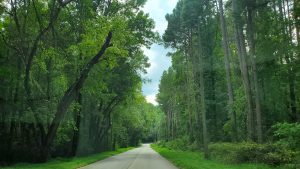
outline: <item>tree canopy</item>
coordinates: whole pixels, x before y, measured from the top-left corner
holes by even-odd
[[[46,161],[49,157],[83,155],[108,150],[112,150],[118,147],[137,146],[141,140],[151,140],[155,138],[156,119],[160,111],[147,103],[141,94],[142,80],[141,74],[149,66],[148,59],[144,54],[141,47],[148,47],[158,39],[157,33],[153,32],[154,22],[149,16],[140,9],[147,1],[141,0],[118,1],[114,0],[78,0],[27,0],[21,1],[13,0],[11,1],[1,1],[0,22],[1,34],[0,45],[1,112],[0,125],[1,163],[10,163],[18,161]]]
[[[163,36],[164,44],[176,51],[169,53],[172,60],[172,66],[163,74],[159,88],[158,101],[166,116],[161,135],[162,139],[169,141],[188,138],[188,143],[204,148],[207,158],[209,154],[207,146],[209,142],[230,142],[250,141],[259,143],[272,142],[274,138],[274,125],[286,122],[296,124],[299,120],[299,79],[299,27],[297,13],[299,9],[297,1],[287,0],[277,0],[265,1],[245,0],[241,1],[235,0],[222,2],[222,0],[215,1],[203,0],[179,0],[176,7],[171,14],[165,15],[169,25]]]

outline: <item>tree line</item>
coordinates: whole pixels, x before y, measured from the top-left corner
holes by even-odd
[[[208,142],[235,142],[248,141],[260,143],[272,142],[273,126],[278,123],[296,123],[300,121],[300,94],[299,90],[300,86],[299,28],[300,24],[300,2],[293,0],[267,0],[263,1],[251,0],[230,0],[226,1],[220,0],[179,0],[173,12],[167,15],[168,27],[163,36],[164,44],[175,50],[169,54],[172,59],[172,66],[163,74],[159,88],[158,101],[165,114],[165,121],[162,125],[161,138],[168,141],[180,138],[187,138],[189,142],[203,148],[207,158],[209,154],[208,149]]]
[[[109,0],[0,0],[0,79],[1,83],[0,88],[0,164],[5,165],[20,161],[39,162],[45,162],[51,157],[61,157],[91,154],[120,147],[137,146],[141,140],[154,140],[157,135],[156,130],[161,111],[146,102],[141,93],[142,79],[141,75],[149,65],[147,57],[143,53],[140,47],[149,47],[152,43],[157,41],[158,37],[153,31],[154,23],[141,9],[146,0],[129,0],[125,1]]]

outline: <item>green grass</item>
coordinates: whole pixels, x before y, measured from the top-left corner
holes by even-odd
[[[183,151],[177,150],[171,150],[167,148],[160,147],[152,144],[152,148],[164,157],[169,160],[175,165],[181,169],[272,169],[272,167],[262,164],[227,164],[211,160],[206,160],[203,158],[203,154],[200,152]]]
[[[132,149],[133,148],[123,148],[121,149],[116,150],[118,151],[104,152],[99,154],[95,154],[90,156],[85,157],[65,158],[55,159],[48,161],[50,162],[40,164],[36,164],[22,163],[14,165],[15,166],[0,168],[3,169],[74,169],[85,166],[87,165],[109,157]]]

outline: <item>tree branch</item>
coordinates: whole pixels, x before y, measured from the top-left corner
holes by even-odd
[[[49,148],[53,141],[56,134],[58,128],[66,112],[70,105],[74,100],[77,93],[75,92],[80,92],[81,88],[82,88],[84,83],[87,78],[90,71],[94,65],[98,63],[99,59],[103,56],[107,48],[111,47],[112,32],[110,31],[107,36],[105,41],[100,50],[86,65],[82,70],[78,79],[70,87],[65,93],[58,105],[57,110],[57,111],[53,120],[52,121],[50,126],[46,137],[46,141],[44,143],[45,152],[44,153],[45,156],[48,155]],[[48,157],[43,157],[46,158]]]
[[[32,1],[35,13],[35,14],[37,18],[38,23],[40,28],[40,31],[42,31],[42,24],[40,16],[38,12],[35,4],[35,0]]]

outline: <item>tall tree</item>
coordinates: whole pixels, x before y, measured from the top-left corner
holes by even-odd
[[[254,140],[254,120],[253,107],[252,96],[250,80],[249,75],[247,56],[245,42],[245,38],[244,34],[243,29],[241,14],[243,8],[242,5],[242,1],[232,0],[232,8],[234,24],[235,36],[236,40],[236,44],[238,51],[240,66],[241,71],[242,73],[243,81],[245,92],[247,103],[247,127],[248,139],[250,140]]]
[[[261,100],[260,102],[260,98],[261,99],[260,93],[260,88],[258,80],[258,76],[256,60],[255,38],[255,33],[254,29],[253,16],[256,5],[256,1],[252,0],[247,0],[246,5],[247,3],[247,25],[248,39],[249,45],[250,57],[253,75],[253,79],[255,98],[255,103],[256,107],[255,108],[256,114],[257,134],[258,142],[261,143],[263,142],[262,123]]]
[[[227,84],[228,100],[228,106],[229,112],[231,116],[232,126],[232,139],[233,141],[237,141],[237,129],[236,114],[233,108],[234,100],[233,90],[231,73],[230,58],[230,52],[229,43],[227,26],[226,21],[224,15],[223,5],[223,1],[222,0],[218,0],[219,8],[220,21],[221,25],[223,40],[224,59],[226,75]]]

